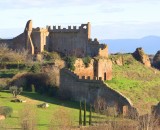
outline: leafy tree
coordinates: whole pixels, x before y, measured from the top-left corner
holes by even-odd
[[[12,93],[15,98],[17,98],[17,95],[21,95],[20,94],[23,90],[23,88],[21,87],[13,86],[9,88],[11,93]]]

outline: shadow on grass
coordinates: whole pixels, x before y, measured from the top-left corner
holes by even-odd
[[[37,124],[37,126],[47,126],[48,128],[49,124]]]
[[[49,104],[54,104],[67,107],[72,108],[79,109],[79,102],[72,101],[66,100],[62,100],[55,97],[51,97],[44,95],[42,95],[38,93],[24,92],[20,95],[36,100],[38,100],[44,102],[51,103]]]

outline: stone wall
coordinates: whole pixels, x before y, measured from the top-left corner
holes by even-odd
[[[77,59],[74,65],[75,67],[74,73],[75,73],[80,77],[84,76],[87,77],[85,78],[90,77],[90,79],[98,79],[100,78],[102,80],[111,80],[112,78],[112,61],[110,59],[102,57],[98,57],[100,58],[93,58],[89,64],[89,65],[87,68],[84,64],[82,59]]]
[[[112,61],[110,59],[106,58],[100,58],[96,60],[96,67],[97,65],[95,72],[96,73],[95,76],[99,78],[100,76],[102,79],[103,80],[111,80],[112,78]]]
[[[124,96],[118,92],[110,88],[100,80],[99,80],[79,79],[79,77],[70,71],[66,69],[62,69],[60,72],[60,95],[64,98],[69,98],[72,100],[78,101],[82,101],[86,100],[87,103],[91,103],[93,104],[97,98],[101,97],[102,98],[106,101],[107,105],[108,106],[113,107],[117,105],[118,105],[118,109],[121,114],[123,107],[123,106],[127,106],[131,109],[132,105],[130,101]]]
[[[61,30],[61,26],[55,27],[57,26],[53,26],[53,30],[50,25],[45,28],[41,28],[37,27],[38,28],[32,28],[32,20],[29,20],[26,25],[23,33],[16,37],[16,38],[8,40],[9,39],[4,40],[0,40],[0,44],[1,43],[5,42],[10,47],[13,49],[20,49],[24,48],[28,50],[29,54],[35,54],[40,53],[45,50],[50,51],[54,51],[62,53],[66,55],[76,56],[79,57],[83,57],[88,55],[92,57],[100,55],[101,56],[109,57],[108,56],[108,49],[106,45],[102,44],[100,44],[96,38],[93,42],[90,38],[90,23],[84,24],[80,24],[82,25],[77,28],[76,26],[70,27],[72,26],[68,26],[68,28],[62,28]]]
[[[87,78],[89,75],[92,80],[94,77],[94,59],[90,60],[92,61],[90,62],[88,67],[85,66],[82,59],[80,59],[80,58],[76,60],[74,65],[75,67],[74,73],[76,73],[79,77],[86,76]]]
[[[147,67],[151,67],[150,59],[149,58],[147,54],[145,54],[144,50],[141,48],[137,48],[135,52],[134,51],[133,55],[135,58],[135,59],[139,61]]]

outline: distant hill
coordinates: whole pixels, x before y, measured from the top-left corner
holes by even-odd
[[[108,39],[100,40],[101,43],[104,43],[108,45],[109,47],[109,53],[115,53],[120,52],[125,53],[134,52],[137,47],[142,47],[147,54],[155,54],[159,49],[160,51],[160,36],[149,36],[139,39]]]

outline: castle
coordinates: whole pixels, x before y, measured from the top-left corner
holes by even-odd
[[[108,57],[108,49],[107,45],[99,43],[97,39],[92,40],[90,37],[91,31],[90,23],[85,24],[81,24],[81,26],[77,28],[76,26],[68,26],[68,29],[54,26],[52,29],[49,25],[45,28],[38,28],[40,27],[34,28],[32,26],[32,22],[30,19],[27,23],[23,33],[12,39],[0,39],[0,44],[5,43],[10,48],[16,50],[21,50],[25,49],[29,51],[27,52],[32,55],[36,55],[40,54],[45,50],[49,52],[55,51],[56,52],[62,53],[67,56],[75,56],[79,58],[74,63],[75,68],[74,72],[64,68],[57,68],[57,66],[53,66],[57,72],[56,74],[57,78],[56,79],[58,83],[60,95],[64,97],[68,97],[73,100],[79,101],[86,100],[87,103],[94,103],[94,101],[100,97],[106,100],[108,106],[119,108],[117,111],[123,112],[123,107],[128,106],[132,110],[132,103],[125,96],[118,92],[112,89],[106,84],[102,81],[112,79],[112,61]],[[82,58],[87,56],[93,57],[90,63],[87,68],[83,62]]]
[[[38,28],[40,27],[34,28],[32,26],[32,20],[29,20],[27,23],[23,33],[12,39],[4,39],[0,40],[0,43],[4,43],[8,45],[8,47],[13,49],[20,50],[24,49],[28,50],[29,54],[39,54],[45,50],[50,52],[55,51],[61,53],[62,53],[67,56],[75,56],[79,58],[82,58],[86,56],[95,57],[95,56],[100,57],[104,57],[93,61],[91,66],[87,68],[85,67],[80,67],[80,65],[83,66],[81,62],[78,62],[77,65],[75,73],[80,76],[84,76],[89,77],[92,79],[96,79],[108,80],[112,79],[112,64],[110,60],[108,58],[108,46],[104,44],[100,44],[96,38],[93,41],[90,37],[91,31],[91,26],[89,22],[86,24],[80,24],[82,25],[77,28],[76,26],[70,27],[72,26],[68,26],[68,29],[64,28],[61,28],[61,26],[55,27],[57,26],[50,27],[52,26],[48,26],[45,28]]]
[[[93,41],[90,37],[90,31],[91,27],[89,22],[86,24],[82,24],[78,29],[76,26],[70,27],[72,26],[68,26],[68,29],[64,28],[53,26],[53,29],[50,25],[45,28],[38,28],[40,27],[34,28],[32,26],[32,22],[30,19],[27,23],[23,33],[16,37],[12,39],[8,40],[0,40],[1,44],[2,42],[7,43],[10,48],[18,49],[22,49],[24,48],[28,50],[30,54],[35,54],[43,52],[45,50],[50,52],[53,51],[63,53],[66,55],[73,55],[79,57],[89,56],[93,57],[98,55],[103,56],[107,56],[108,52],[108,50],[107,46],[103,44],[99,44],[99,43],[96,38]]]

